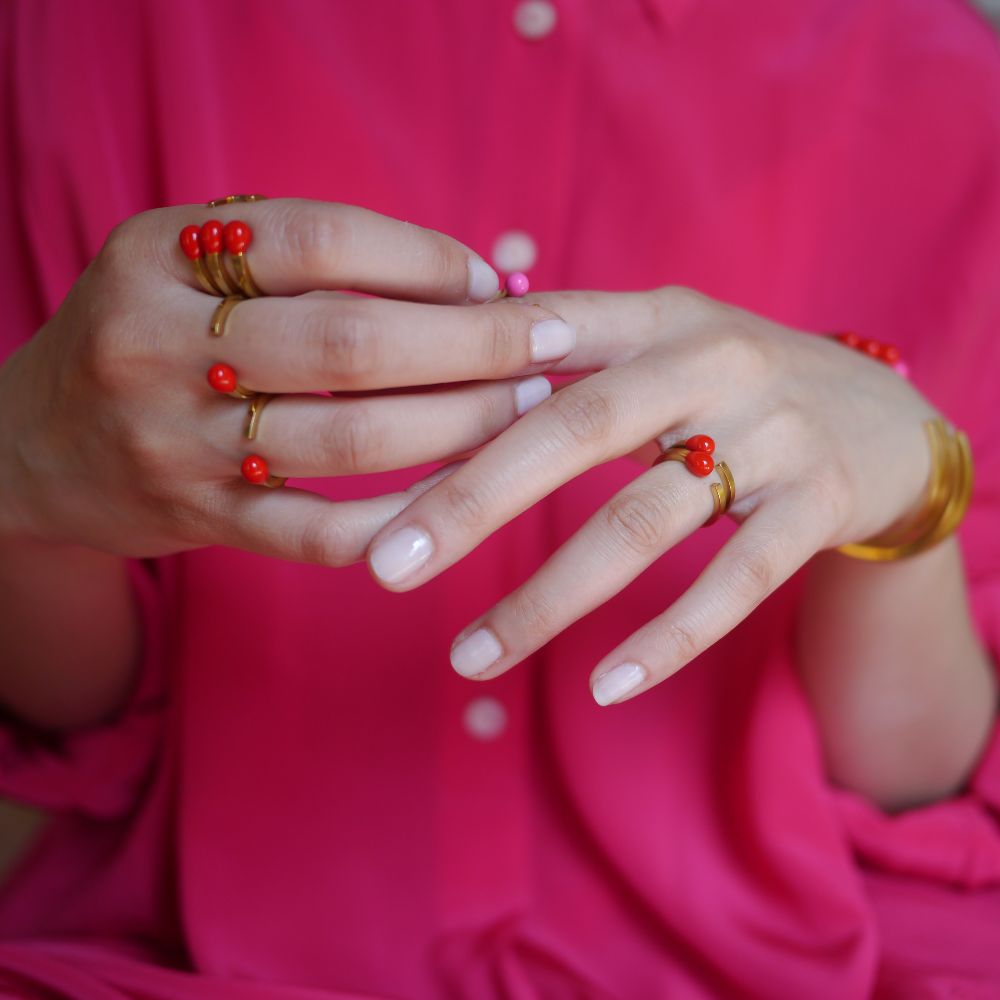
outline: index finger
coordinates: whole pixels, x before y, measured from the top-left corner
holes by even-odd
[[[200,287],[177,239],[185,225],[202,225],[214,218],[223,224],[236,220],[246,223],[253,236],[245,255],[255,282],[264,294],[289,296],[312,290],[349,290],[387,297],[448,304],[477,303],[490,299],[499,289],[499,278],[491,266],[465,245],[441,233],[355,206],[311,200],[285,198],[248,203],[236,203],[214,207],[189,205],[145,214],[133,220],[138,235],[167,272],[194,288]]]

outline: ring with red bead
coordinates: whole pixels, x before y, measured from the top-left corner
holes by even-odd
[[[204,255],[199,236],[199,226],[190,225],[183,228],[180,234],[179,240],[182,251],[189,260],[196,277],[203,290],[212,295],[218,296],[224,294],[214,284],[204,258]]]
[[[223,230],[223,241],[232,258],[236,276],[236,282],[240,291],[247,298],[260,297],[262,294],[252,278],[246,253],[252,241],[252,233],[250,227],[245,223],[239,220],[233,220],[226,224]]]
[[[245,480],[255,485],[261,485],[273,488],[283,485],[287,481],[287,477],[274,477],[270,475],[266,461],[260,455],[246,455],[241,464],[241,472]]]
[[[706,477],[714,471],[718,474],[720,482],[710,484],[713,498],[713,513],[703,526],[709,526],[721,518],[732,506],[736,495],[735,482],[727,464],[723,461],[714,459],[715,442],[710,436],[698,434],[668,448],[653,463],[653,467],[667,461],[682,461],[690,472],[699,477]]]
[[[842,344],[867,356],[880,361],[891,367],[903,378],[909,378],[909,369],[898,348],[890,344],[885,344],[870,338],[863,338],[854,332],[846,331],[831,335]]]
[[[227,296],[239,293],[235,280],[224,270],[221,256],[224,248],[223,237],[223,224],[218,220],[212,219],[202,225],[199,231],[199,240],[204,256],[205,262],[214,284]]]
[[[207,380],[212,389],[220,393],[241,399],[250,399],[257,393],[239,385],[235,371],[232,367],[224,363],[217,363],[210,368],[207,374]]]

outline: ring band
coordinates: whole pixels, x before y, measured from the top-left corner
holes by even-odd
[[[267,200],[267,196],[259,195],[232,195],[217,199],[212,200],[207,203],[207,207],[218,207],[235,203],[248,203]]]
[[[701,527],[711,526],[728,512],[736,498],[736,487],[731,471],[725,461],[719,460],[714,463],[714,469],[718,474],[721,482],[710,484],[713,500],[713,513]],[[678,461],[687,465],[686,458],[694,451],[682,442],[669,447],[655,460],[652,467],[667,461]]]
[[[219,337],[225,336],[228,317],[235,307],[245,300],[241,295],[236,294],[227,296],[215,309],[209,325],[210,334]]]
[[[246,439],[251,441],[255,439],[259,428],[260,418],[265,406],[274,398],[275,394],[257,392],[253,396],[248,411],[244,427],[243,434]]]

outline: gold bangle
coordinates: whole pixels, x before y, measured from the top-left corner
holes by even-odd
[[[266,405],[274,398],[276,394],[258,393],[252,397],[245,422],[243,434],[247,440],[255,440],[257,433],[261,415]]]
[[[713,513],[701,527],[708,527],[715,523],[730,510],[736,496],[735,481],[727,464],[721,460],[716,462],[714,471],[718,473],[721,482],[709,484],[713,498]],[[653,463],[653,467],[665,461],[673,461],[684,462],[691,450],[683,444],[675,444],[665,450]]]
[[[931,456],[931,469],[923,507],[910,523],[902,528],[859,543],[850,543],[839,547],[838,551],[850,557],[870,561],[891,561],[918,554],[936,545],[951,535],[963,521],[971,499],[974,476],[973,459],[967,435],[960,431],[950,433],[944,421],[938,418],[925,422]]]

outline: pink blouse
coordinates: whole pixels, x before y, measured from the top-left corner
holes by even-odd
[[[610,648],[681,594],[733,526],[696,532],[615,598],[503,678],[478,686],[453,674],[446,659],[452,636],[537,566],[638,468],[626,458],[587,473],[535,506],[429,585],[401,596],[378,589],[362,566],[330,571],[215,547],[133,568],[146,619],[146,665],[135,698],[117,722],[50,746],[10,730],[0,742],[0,787],[55,812],[47,832],[0,895],[0,991],[7,996],[85,1000],[344,1000],[349,997],[457,1000],[1000,998],[1000,740],[992,744],[964,795],[894,817],[825,783],[818,738],[790,657],[799,581],[791,580],[733,633],[667,683],[620,708],[598,709],[587,688],[588,670]],[[994,653],[1000,638],[1000,58],[990,30],[955,0],[554,0],[557,23],[533,39],[514,0],[408,2],[11,0],[0,6],[0,349],[11,351],[45,321],[115,223],[141,210],[250,190],[352,202],[448,232],[488,256],[504,234],[527,233],[537,251],[532,287],[640,289],[677,282],[807,330],[855,329],[901,346],[917,386],[973,439],[979,481],[961,537],[980,631]],[[360,497],[410,484],[423,470],[307,483],[332,498]]]

